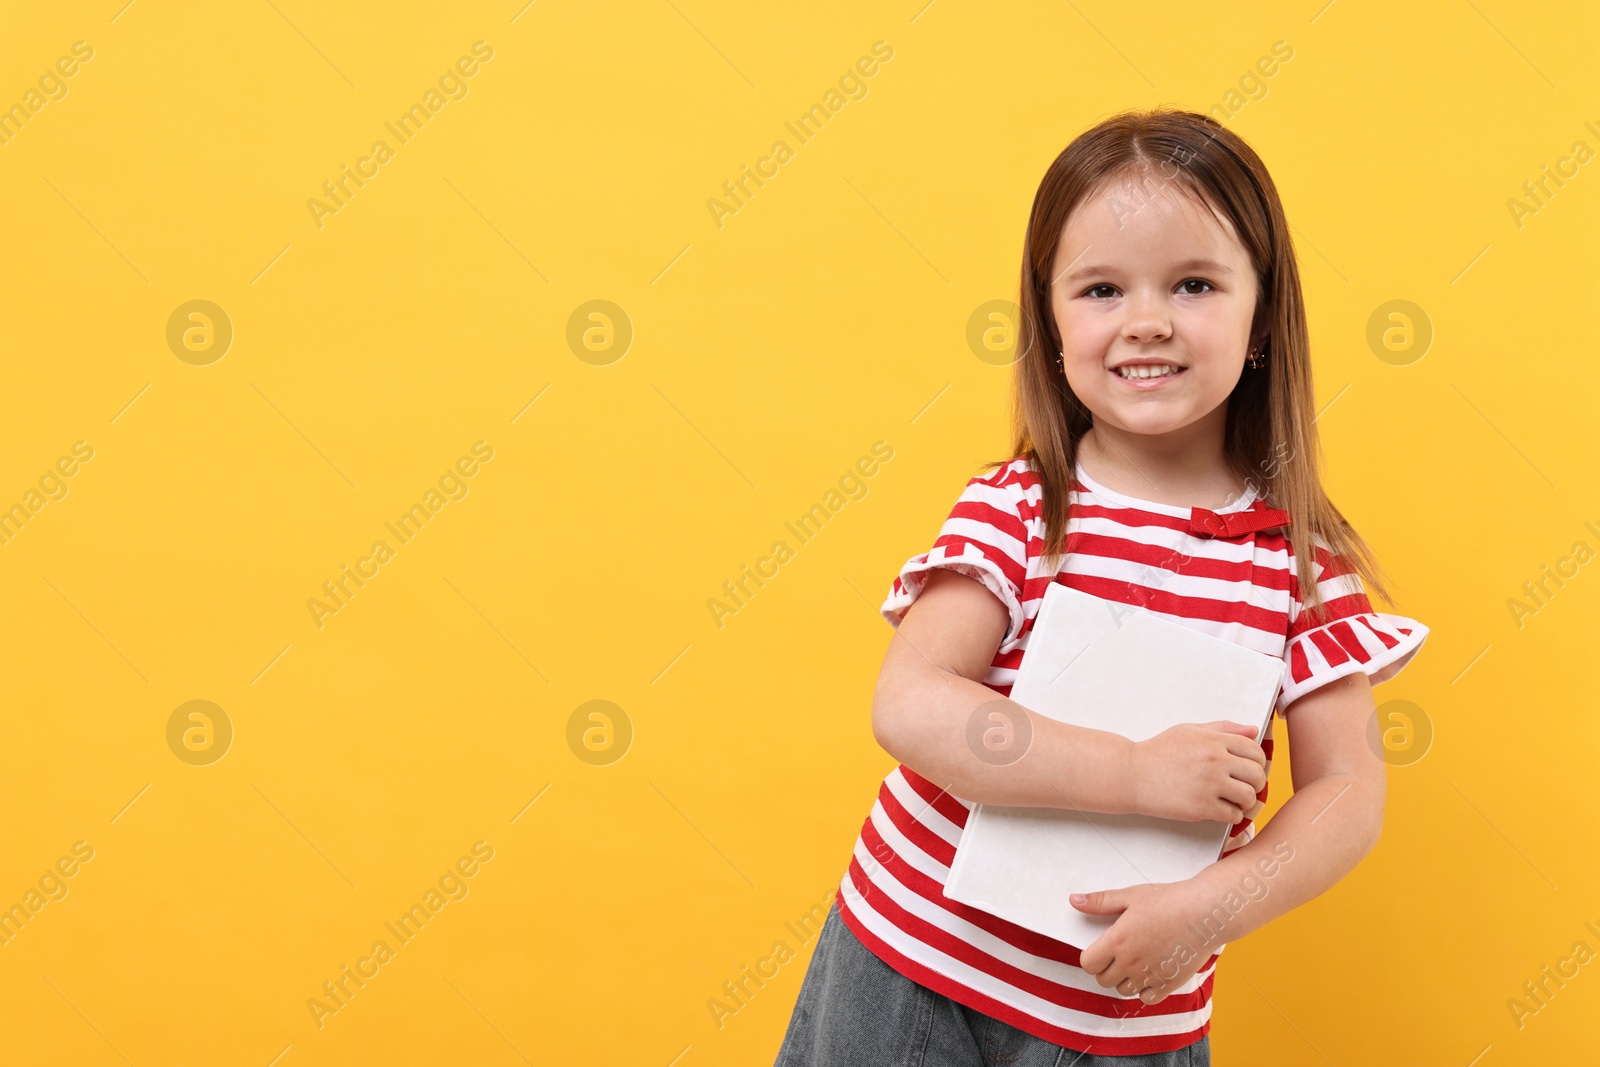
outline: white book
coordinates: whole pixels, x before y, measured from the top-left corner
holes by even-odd
[[[1108,731],[1140,742],[1178,724],[1225,720],[1257,726],[1256,743],[1263,739],[1281,688],[1285,662],[1135,607],[1113,603],[1055,582],[1046,590],[1010,698],[1035,713],[1066,723]],[[1084,915],[1070,904],[1069,894],[1188,879],[1221,857],[1230,824],[1218,821],[1191,822],[1080,811],[1070,807],[1030,808],[979,804],[972,810],[962,833],[944,890],[946,896],[1079,948],[1087,948],[1117,917]]]

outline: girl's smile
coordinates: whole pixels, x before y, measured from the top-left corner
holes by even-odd
[[[1151,391],[1171,384],[1186,371],[1185,367],[1164,361],[1139,359],[1126,361],[1112,368],[1110,372],[1131,388],[1144,391]]]

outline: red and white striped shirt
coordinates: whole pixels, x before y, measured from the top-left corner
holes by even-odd
[[[1341,676],[1362,670],[1374,684],[1392,677],[1413,657],[1429,629],[1411,618],[1373,612],[1360,579],[1317,538],[1318,582],[1328,612],[1315,629],[1302,619],[1292,551],[1284,528],[1249,529],[1267,505],[1253,490],[1216,513],[1138,500],[1099,486],[1078,467],[1071,495],[1066,552],[1048,571],[1042,554],[1044,527],[1039,479],[1024,456],[968,481],[931,550],[906,562],[880,611],[896,627],[934,568],[950,568],[982,582],[1006,607],[1010,621],[983,684],[1008,697],[1045,590],[1054,582],[1142,609],[1281,659],[1289,664],[1277,706],[1279,716],[1299,697]],[[1165,1052],[1194,1043],[1209,1032],[1213,975],[1221,945],[1190,980],[1155,1006],[1104,988],[1079,965],[1079,949],[945,897],[942,889],[971,805],[901,765],[885,777],[837,894],[841,917],[860,941],[896,971],[933,990],[1055,1044],[1102,1056]],[[1247,816],[1232,828],[1225,854],[1249,841],[1268,792],[1264,786]],[[1273,745],[1270,721],[1263,747],[1270,763]]]

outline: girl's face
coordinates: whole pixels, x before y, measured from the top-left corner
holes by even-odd
[[[1052,266],[1051,306],[1062,341],[1064,372],[1073,391],[1093,415],[1096,428],[1110,427],[1127,434],[1167,438],[1176,446],[1211,438],[1220,443],[1226,422],[1226,403],[1243,370],[1259,291],[1248,254],[1229,226],[1170,183],[1147,182],[1139,187],[1117,182],[1081,202],[1070,215]]]

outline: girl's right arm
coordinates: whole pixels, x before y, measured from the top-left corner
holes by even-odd
[[[1177,727],[1137,744],[1115,733],[1067,724],[1030,712],[982,684],[1007,629],[1007,609],[982,584],[955,571],[931,570],[921,594],[906,612],[887,651],[874,694],[871,720],[876,741],[895,759],[952,794],[970,802],[1010,806],[1064,808],[1112,814],[1136,813],[1192,821],[1209,819],[1236,824],[1265,782],[1265,756],[1248,725],[1219,723]],[[1008,725],[1021,753],[988,754],[968,739]]]

